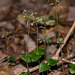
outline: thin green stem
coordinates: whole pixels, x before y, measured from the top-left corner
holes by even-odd
[[[44,45],[46,50],[46,22],[45,24],[45,29],[44,27],[45,33],[45,42]],[[48,6],[46,10],[46,14],[47,14],[49,5],[49,0],[48,0],[47,5],[48,3]],[[47,50],[46,53],[46,59],[48,55],[47,54]],[[48,71],[47,70],[47,75],[48,75]]]
[[[56,2],[55,3],[55,13],[56,21],[57,29],[58,33],[59,33],[58,22],[58,17],[57,13]],[[58,35],[59,38],[59,34]]]
[[[42,74],[43,75],[44,75],[43,71]]]
[[[30,75],[29,67],[27,62],[26,62],[28,74]]]
[[[46,23],[45,24],[44,30],[45,34],[45,43],[44,44],[46,50]],[[49,4],[49,0],[48,1],[47,3],[48,7],[46,9],[46,13],[47,15]],[[46,59],[48,55],[47,52],[47,50],[46,52]]]
[[[58,22],[58,18],[56,5],[57,3],[55,1],[55,10],[56,22],[58,34],[58,39],[59,37],[59,33]],[[62,66],[63,72],[64,74],[64,69],[63,62],[62,60]],[[62,54],[62,49],[61,51],[61,61],[63,57]],[[60,46],[61,48],[61,43]]]
[[[28,43],[29,36],[30,30],[30,26],[29,22],[31,21],[27,21],[28,31],[28,36],[27,41],[26,50],[26,54],[28,51],[27,47]]]
[[[48,69],[47,71],[47,75],[48,75]]]
[[[38,25],[36,22],[37,30],[37,53],[38,51],[38,38],[39,34]]]
[[[39,34],[38,25],[36,21],[37,33],[37,54],[38,52],[38,38]],[[40,65],[40,60],[38,60],[38,61]],[[39,73],[39,75],[40,75],[40,74]]]
[[[26,53],[28,53],[28,49],[27,48],[29,36],[30,30],[30,26],[29,22],[31,21],[27,21],[28,31],[28,35],[26,48]],[[30,75],[28,63],[26,61],[27,70],[29,75]]]
[[[61,55],[62,67],[62,68],[64,74],[64,70],[63,59],[62,61],[63,58],[63,54],[62,56],[63,52],[62,54],[62,48],[61,50]],[[61,44],[60,43],[60,48],[61,48]]]
[[[38,60],[38,61],[40,65],[40,60]],[[39,73],[39,75],[40,75],[40,74]]]
[[[9,51],[8,46],[8,37],[6,35],[6,40],[7,52],[7,63],[8,67],[9,75],[11,75],[9,64],[8,55]]]

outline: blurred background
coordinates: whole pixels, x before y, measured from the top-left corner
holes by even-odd
[[[23,12],[24,8],[25,9],[31,12],[39,12],[39,14],[45,14],[46,13],[46,9],[48,9],[48,12],[47,10],[48,14],[53,15],[55,14],[53,9],[50,9],[54,6],[48,6],[48,0],[0,0],[0,21],[3,20],[11,19],[16,18],[17,15]],[[66,20],[69,21],[73,21],[75,17],[75,13],[74,15],[75,11],[74,8],[75,10],[75,0],[60,0],[60,3],[58,5],[63,7],[63,8],[58,10],[58,16],[62,19],[66,21]],[[50,0],[49,3],[53,3],[56,1],[54,0]]]

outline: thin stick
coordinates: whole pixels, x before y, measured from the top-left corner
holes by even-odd
[[[38,69],[39,69],[39,65],[36,66],[36,67],[29,69],[29,72],[32,72]],[[20,75],[22,71],[23,72],[27,72],[27,69],[25,69],[23,70],[17,74],[15,75]]]
[[[6,39],[7,51],[7,63],[8,67],[9,75],[11,75],[10,67],[9,66],[9,62],[8,58],[9,54],[8,56],[9,52],[8,47],[8,38],[6,34]]]

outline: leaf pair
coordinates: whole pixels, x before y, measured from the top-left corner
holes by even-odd
[[[20,57],[25,61],[29,63],[31,62],[30,58],[30,54],[29,53],[25,53],[23,54],[19,54]]]
[[[40,57],[41,58],[42,55],[41,54],[37,54],[33,53],[29,55],[31,56],[30,57],[32,61],[33,62],[37,61]]]
[[[46,60],[48,64],[44,63],[44,62],[40,63],[40,65],[39,65],[39,73],[41,73],[41,72],[46,71],[51,68],[50,66],[55,66],[57,64],[57,60],[51,58],[48,58]],[[49,66],[50,65],[50,66]]]
[[[34,52],[37,54],[41,54],[42,55],[46,50],[43,48],[37,48],[39,49],[35,48]]]
[[[20,57],[25,61],[29,63],[32,61],[33,62],[37,61],[40,57],[41,58],[42,55],[45,51],[45,49],[41,48],[37,49],[36,47],[34,51],[36,53],[28,54],[30,53],[19,54]]]

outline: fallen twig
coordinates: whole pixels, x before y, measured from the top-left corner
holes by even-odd
[[[65,59],[63,58],[61,62],[61,59],[57,64],[57,66],[60,66],[62,63],[63,60],[64,63],[68,63],[75,64],[75,62],[73,61],[69,61],[71,60]],[[39,69],[39,65],[38,65],[34,67],[29,69],[30,73],[31,72],[35,71]],[[23,72],[27,72],[27,69],[25,69],[23,70],[17,74],[15,75],[20,75],[22,71]],[[45,59],[43,62],[47,63]]]
[[[31,72],[35,71],[39,69],[39,65],[38,65],[34,67],[29,69],[30,73]],[[27,72],[27,69],[26,69],[22,71],[23,72]],[[19,72],[18,74],[15,75],[20,75],[21,72]],[[45,59],[43,62],[47,63]]]
[[[75,64],[75,61],[66,59],[63,58],[62,61],[60,60],[57,64],[57,66],[60,66],[62,63],[63,60],[64,63],[68,63]]]

